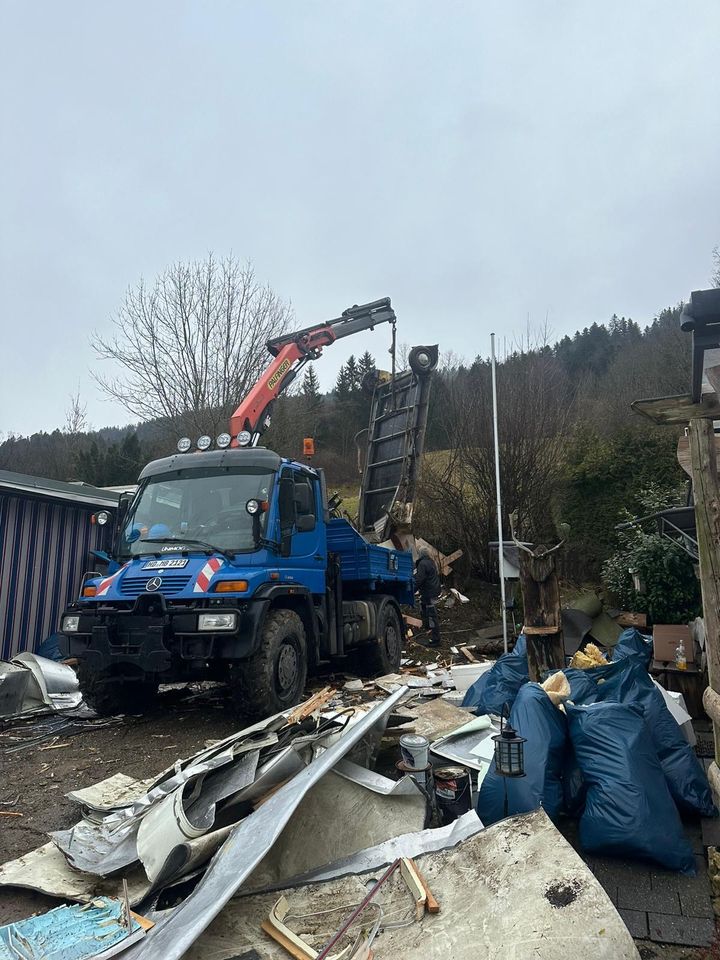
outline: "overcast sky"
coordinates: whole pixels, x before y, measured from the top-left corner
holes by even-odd
[[[448,0],[234,0],[227,2],[0,0],[0,327],[1,337],[0,432],[56,428],[78,383],[93,426],[129,422],[122,408],[102,400],[90,377],[92,329],[104,329],[130,284],[154,277],[173,261],[229,253],[253,259],[258,275],[292,301],[301,326],[333,316],[350,304],[390,295],[398,315],[400,342],[433,342],[466,357],[488,352],[490,330],[511,338],[548,317],[555,336],[620,313],[646,323],[660,309],[709,284],[713,248],[720,240],[720,5],[717,0],[452,2]],[[382,361],[389,335],[382,330],[336,344],[315,367],[326,386],[349,353],[371,349]]]

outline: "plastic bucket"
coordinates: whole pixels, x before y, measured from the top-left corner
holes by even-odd
[[[405,734],[400,737],[399,744],[401,755],[401,759],[409,766],[415,769],[423,769],[429,764],[429,742],[427,738],[421,735],[409,734]]]

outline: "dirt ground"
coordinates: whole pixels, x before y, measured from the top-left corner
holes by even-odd
[[[78,819],[79,809],[64,794],[91,785],[119,772],[141,779],[159,774],[178,759],[202,749],[208,741],[223,739],[247,723],[232,710],[229,699],[221,686],[196,685],[162,692],[156,710],[144,716],[127,716],[101,727],[77,724],[74,730],[51,731],[56,718],[42,718],[20,722],[0,722],[0,863],[16,858],[47,842],[47,832],[71,827]],[[477,642],[476,631],[487,625],[488,598],[478,594],[469,605],[439,606],[442,640],[440,649],[428,649],[411,637],[406,642],[404,656],[423,663],[452,661],[450,647]],[[20,889],[0,889],[0,925],[51,909],[58,901]],[[638,943],[642,960],[720,960],[720,949],[699,950]],[[329,684],[341,689],[345,679],[354,675],[350,661],[345,672],[326,671],[311,682],[309,692]],[[418,641],[428,636],[422,631],[414,631]]]

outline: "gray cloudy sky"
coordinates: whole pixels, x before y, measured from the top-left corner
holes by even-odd
[[[91,331],[105,326],[131,283],[154,276],[172,261],[230,252],[253,259],[258,274],[293,303],[302,326],[327,318],[353,303],[390,294],[399,316],[401,342],[439,341],[443,348],[469,357],[487,351],[490,330],[512,337],[547,315],[556,336],[619,312],[646,323],[661,308],[708,284],[712,248],[720,242],[720,6],[717,0],[588,0],[500,2],[432,0],[238,0],[227,2],[0,0],[0,326],[3,360],[0,381],[0,431],[27,432],[58,427],[78,382],[93,425],[128,422],[121,408],[102,400],[91,379]],[[381,330],[332,347],[316,371],[328,385],[350,350],[384,352],[388,333]]]

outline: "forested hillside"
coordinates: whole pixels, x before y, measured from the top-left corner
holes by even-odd
[[[504,508],[518,513],[521,535],[532,539],[553,538],[556,522],[569,521],[572,531],[566,572],[578,578],[595,576],[618,542],[615,528],[624,510],[637,511],[648,488],[660,497],[676,498],[684,480],[675,458],[678,430],[657,427],[630,411],[631,400],[688,391],[690,339],[679,330],[679,306],[663,310],[645,329],[629,318],[613,316],[607,324],[594,324],[556,342],[523,342],[500,358],[498,379]],[[441,545],[464,548],[468,571],[485,577],[489,570],[488,541],[495,538],[494,485],[489,361],[479,354],[472,363],[446,361],[434,382],[428,429],[423,488],[416,516],[425,536]],[[160,420],[125,428],[85,429],[77,402],[65,428],[26,437],[10,436],[0,443],[0,469],[108,486],[133,482],[145,461],[171,452],[184,424]],[[303,436],[316,438],[315,464],[326,469],[331,486],[357,483],[370,399],[362,388],[363,375],[374,368],[373,356],[348,357],[331,392],[322,393],[311,365],[292,392],[278,401],[264,443],[288,455],[301,458]]]

